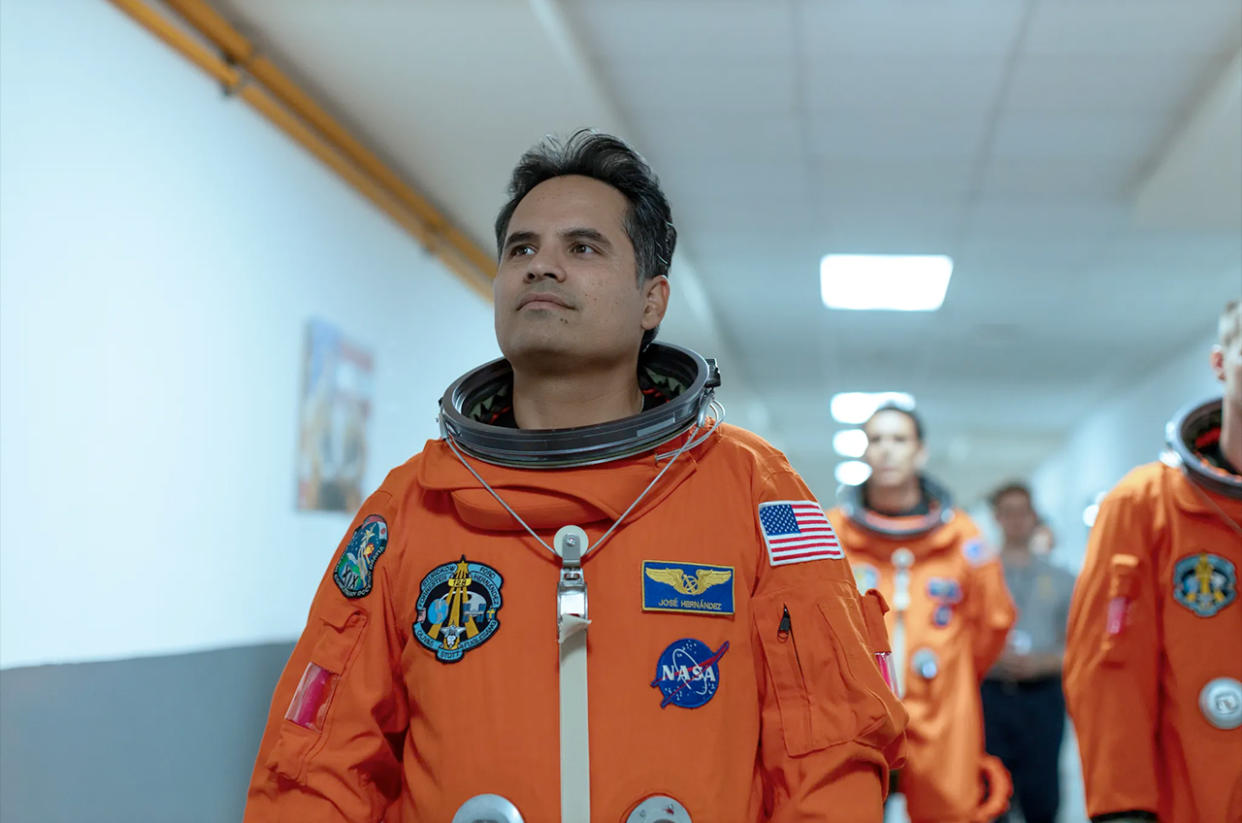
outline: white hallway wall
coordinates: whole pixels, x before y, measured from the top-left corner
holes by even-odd
[[[400,230],[240,101],[226,99],[208,80],[109,4],[92,0],[58,3],[5,1],[0,7],[0,415],[0,667],[157,654],[292,638],[300,632],[310,597],[349,521],[345,515],[294,511],[294,471],[304,323],[313,315],[332,322],[375,355],[366,491],[435,435],[435,401],[449,382],[470,366],[496,356],[490,305],[452,277]]]

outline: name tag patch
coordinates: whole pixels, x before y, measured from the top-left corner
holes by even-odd
[[[642,606],[644,611],[656,611],[719,615],[732,615],[734,611],[734,571],[732,567],[665,561],[644,561],[642,565]]]

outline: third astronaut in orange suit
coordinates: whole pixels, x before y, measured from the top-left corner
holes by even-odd
[[[828,515],[846,547],[859,590],[878,589],[894,608],[886,615],[893,648],[893,674],[909,715],[907,762],[899,776],[898,790],[905,795],[908,813],[913,823],[984,823],[1004,811],[1010,792],[1010,780],[999,760],[985,753],[979,686],[983,676],[1001,652],[1016,614],[997,558],[967,514],[953,506],[946,491],[919,472],[926,458],[921,422],[912,410],[884,405],[863,425],[869,439],[865,458],[873,472],[863,486],[844,490],[841,505]]]
[[[1064,674],[1065,694],[1078,734],[1088,812],[1094,821],[1160,821],[1164,823],[1237,823],[1242,820],[1242,605],[1238,601],[1238,575],[1242,565],[1242,309],[1236,301],[1228,306],[1220,322],[1220,344],[1212,351],[1212,367],[1224,385],[1224,398],[1190,407],[1168,424],[1166,459],[1132,470],[1102,502],[1088,545],[1086,561],[1072,600]]]

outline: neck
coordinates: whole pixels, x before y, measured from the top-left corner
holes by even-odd
[[[630,363],[623,369],[586,373],[535,374],[515,369],[513,397],[514,418],[519,429],[550,429],[583,427],[619,419],[641,412],[643,405],[643,398],[637,379],[636,365]]]
[[[1222,403],[1222,417],[1220,447],[1224,457],[1235,470],[1242,471],[1242,400],[1234,402],[1227,396]]]
[[[868,484],[867,491],[867,504],[869,508],[883,514],[899,514],[915,508],[921,500],[921,489],[917,477],[913,477],[899,484],[891,486],[877,486],[873,484]]]

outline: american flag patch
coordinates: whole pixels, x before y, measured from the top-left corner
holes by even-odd
[[[774,501],[761,503],[758,508],[758,515],[771,565],[776,566],[822,559],[842,559],[843,555],[838,539],[821,506],[816,501],[804,500],[800,501]]]

